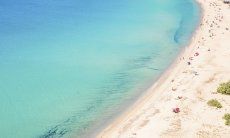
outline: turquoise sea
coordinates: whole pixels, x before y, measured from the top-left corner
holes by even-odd
[[[149,87],[153,82],[170,64],[183,47],[187,44],[195,28],[199,21],[199,6],[192,0],[0,0],[0,137],[5,138],[30,138],[89,137],[95,130],[103,127],[112,118],[120,113],[125,107],[131,103]]]

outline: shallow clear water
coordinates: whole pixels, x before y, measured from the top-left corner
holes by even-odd
[[[54,137],[62,137],[83,136],[88,133],[90,129],[100,126],[109,118],[115,115],[124,104],[138,96],[172,61],[181,49],[189,39],[199,19],[199,9],[193,0],[92,0],[0,0],[0,125],[0,137],[9,138]]]

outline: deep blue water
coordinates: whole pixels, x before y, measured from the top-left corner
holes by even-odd
[[[155,79],[163,72],[173,60],[180,50],[188,41],[199,20],[199,8],[193,0],[90,0],[0,0],[0,125],[0,137],[8,138],[55,137],[64,137],[83,136],[89,133],[92,128],[95,128],[105,123],[107,119],[113,117],[127,101],[132,101],[136,97]]]

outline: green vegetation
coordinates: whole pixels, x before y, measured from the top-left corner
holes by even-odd
[[[225,119],[226,120],[225,125],[230,125],[230,114],[228,113],[224,115],[223,119]]]
[[[228,83],[224,83],[220,84],[221,85],[217,88],[217,92],[223,94],[230,95],[230,81],[226,82]]]
[[[210,100],[206,103],[210,106],[217,107],[218,108],[222,108],[222,107],[221,103],[214,99]]]

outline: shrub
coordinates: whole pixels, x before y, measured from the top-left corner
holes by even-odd
[[[221,103],[216,100],[217,99],[213,99],[211,100],[210,100],[206,103],[210,106],[217,107],[218,108],[222,108],[222,107]]]
[[[224,115],[223,119],[227,120],[225,121],[225,125],[230,125],[230,114],[228,113]]]
[[[221,85],[217,88],[217,92],[220,93],[228,95],[230,95],[230,81],[226,82],[228,83],[224,83],[220,84]]]

